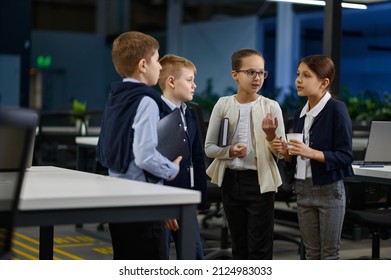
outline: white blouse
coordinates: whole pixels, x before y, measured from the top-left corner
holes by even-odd
[[[240,103],[235,100],[236,105],[239,110],[239,120],[236,131],[233,137],[232,144],[241,143],[247,146],[247,154],[244,158],[240,158],[236,157],[228,161],[228,168],[238,170],[244,170],[248,169],[257,170],[255,155],[253,144],[253,138],[251,126],[251,111],[253,106],[259,103],[260,98],[258,98],[254,101],[249,103],[243,104]]]

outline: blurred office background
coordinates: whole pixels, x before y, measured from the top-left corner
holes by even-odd
[[[391,120],[391,0],[350,0],[355,3],[366,4],[366,9],[339,9],[340,15],[336,9],[336,4],[342,1],[326,0],[327,7],[277,2],[266,0],[0,0],[0,107],[31,107],[40,110],[40,123],[35,142],[34,165],[52,165],[101,173],[95,161],[94,146],[85,154],[84,169],[80,163],[80,148],[74,138],[81,135],[97,136],[99,132],[99,117],[109,92],[111,82],[120,79],[114,70],[111,60],[111,46],[114,38],[123,32],[133,30],[147,33],[157,38],[161,44],[160,55],[175,53],[186,57],[194,62],[198,70],[196,77],[197,90],[195,99],[205,114],[206,121],[217,97],[234,93],[235,85],[230,74],[231,69],[230,58],[233,51],[239,48],[256,48],[264,54],[269,75],[260,93],[279,100],[287,121],[290,114],[304,100],[298,99],[294,85],[297,65],[301,57],[318,53],[330,54],[337,63],[338,77],[334,93],[345,101],[354,124],[353,152],[356,159],[362,159],[365,152],[370,121],[374,119]],[[279,242],[289,243],[291,255],[285,254],[287,247],[276,246],[277,259],[299,259],[297,245],[300,239],[298,234],[294,199],[287,197],[276,203],[276,220]],[[368,228],[347,222],[344,231],[344,246],[343,258],[348,259],[370,254],[371,245]],[[229,242],[228,238],[215,237],[216,232],[228,237],[228,231],[222,220],[219,200],[211,202],[211,212],[201,214],[203,234],[207,240],[219,241],[224,253]],[[391,195],[389,187],[362,184],[358,189],[364,205],[368,204],[384,207],[385,200],[388,208]],[[99,240],[109,240],[103,224],[99,225]],[[382,256],[389,257],[390,244],[382,241]],[[88,130],[78,129],[76,118],[84,121],[88,120]],[[109,250],[110,242],[98,245],[104,251]],[[390,236],[389,231],[381,237],[387,240]],[[358,244],[366,252],[356,251]],[[359,244],[355,240],[366,239]],[[97,256],[85,256],[88,260]],[[26,235],[34,236],[29,230]],[[206,247],[214,247],[219,245],[212,244]]]
[[[111,60],[111,48],[113,40],[122,32],[133,30],[144,32],[156,37],[161,44],[160,55],[174,53],[187,57],[195,63],[198,71],[196,78],[197,90],[194,99],[199,105],[206,121],[218,97],[234,93],[236,86],[230,75],[232,52],[240,48],[256,48],[264,54],[269,75],[260,93],[279,101],[284,113],[288,132],[290,114],[306,100],[298,97],[294,86],[297,66],[299,59],[310,54],[323,53],[331,56],[336,64],[337,75],[333,85],[333,93],[346,102],[351,117],[354,122],[355,137],[363,137],[358,148],[354,145],[355,159],[361,160],[365,151],[368,132],[371,120],[391,120],[391,27],[391,1],[381,0],[359,0],[351,1],[366,6],[359,8],[341,8],[342,0],[312,1],[317,3],[325,2],[327,6],[297,4],[272,0],[0,0],[0,107],[31,107],[40,111],[40,127],[35,146],[34,165],[56,165],[75,168],[76,152],[75,136],[86,135],[98,135],[101,115],[112,82],[121,79],[114,70]]]
[[[277,99],[283,104],[283,100],[294,93],[294,82],[297,64],[300,58],[309,54],[322,53],[324,44],[324,7],[259,0],[43,0],[0,0],[0,106],[29,106],[45,111],[63,110],[72,106],[72,100],[76,99],[87,104],[88,108],[94,110],[102,109],[107,96],[111,81],[119,79],[112,66],[110,52],[113,39],[122,32],[130,30],[142,31],[155,36],[161,44],[160,55],[171,52],[188,57],[196,64],[198,71],[196,78],[198,95],[218,95],[231,94],[234,90],[234,84],[230,76],[230,56],[234,50],[245,47],[256,48],[264,54],[270,75],[266,81],[262,93]],[[350,1],[355,3],[365,2],[367,9],[342,9],[341,38],[333,38],[340,41],[340,80],[337,94],[347,96],[369,95],[381,98],[391,91],[391,17],[391,1]]]

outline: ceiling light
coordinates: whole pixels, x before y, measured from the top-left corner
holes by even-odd
[[[326,5],[325,1],[307,0],[269,0],[267,1],[278,2],[287,2],[297,4],[316,5],[320,6],[324,6]],[[363,4],[359,4],[343,2],[342,1],[341,5],[343,8],[362,9],[367,9],[367,6]]]
[[[341,5],[344,8],[359,9],[367,9],[367,5],[363,4],[351,3],[346,2],[342,2]]]

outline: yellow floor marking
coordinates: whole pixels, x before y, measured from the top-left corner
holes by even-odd
[[[79,260],[84,260],[84,258],[80,257],[75,255],[61,250],[56,248],[56,246],[53,250],[53,252],[60,254],[61,254],[70,258],[70,259]]]
[[[22,251],[15,248],[12,248],[12,251],[19,255],[31,260],[38,260],[38,258]]]
[[[95,244],[93,243],[85,243],[83,244],[67,244],[59,245],[55,245],[56,248],[60,248],[73,247],[77,247],[92,246]]]
[[[92,250],[101,254],[107,255],[112,254],[113,254],[113,252],[112,247],[108,247],[106,248],[93,248]]]
[[[23,234],[16,232],[14,232],[14,235],[21,238],[34,244],[39,245],[39,241],[35,239],[29,237]]]
[[[66,252],[62,250],[56,248],[54,245],[53,252],[56,253],[63,255],[72,259],[78,260],[82,260],[84,259],[76,255],[69,253]],[[17,236],[34,244],[39,245],[39,241],[35,239],[29,237],[20,233],[14,232],[15,236]],[[56,259],[56,257],[53,258]]]
[[[30,246],[17,240],[13,239],[13,244],[14,244],[26,249],[38,254],[39,254],[39,250],[36,248]]]

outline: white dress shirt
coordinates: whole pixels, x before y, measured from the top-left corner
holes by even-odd
[[[309,105],[308,100],[301,112],[300,117],[301,118],[305,116],[304,126],[303,131],[304,143],[308,146],[310,142],[310,129],[316,116],[321,112],[328,101],[331,97],[331,93],[327,92],[318,103],[315,107],[309,110]],[[302,179],[311,178],[312,176],[310,161],[309,159],[298,156],[297,159],[297,163],[295,177],[297,179]]]

